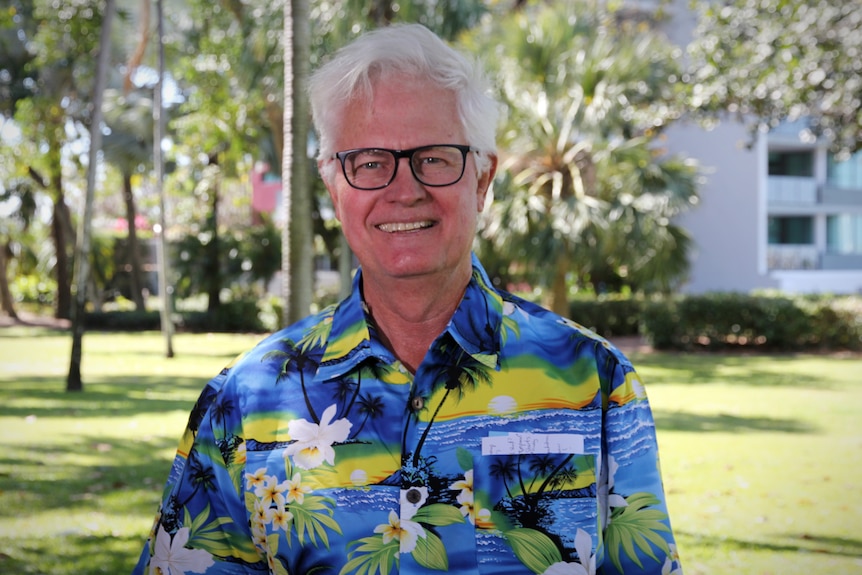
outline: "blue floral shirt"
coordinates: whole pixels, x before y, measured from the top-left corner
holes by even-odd
[[[474,255],[472,279],[446,330],[438,337],[413,376],[381,342],[360,297],[361,271],[348,299],[267,338],[208,383],[193,410],[170,473],[157,520],[134,573],[287,574],[377,575],[446,572],[460,574],[542,574],[681,573],[665,504],[653,420],[643,386],[629,361],[606,341],[581,326],[495,288]]]

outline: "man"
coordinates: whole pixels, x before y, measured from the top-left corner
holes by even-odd
[[[319,167],[347,239],[361,265],[348,299],[269,337],[209,383],[195,407],[172,470],[159,515],[136,572],[166,573],[401,574],[448,572],[462,574],[680,573],[659,473],[653,421],[643,389],[629,361],[600,337],[546,310],[495,289],[470,248],[496,165],[494,134],[496,112],[478,68],[423,27],[412,25],[378,29],[343,49],[312,78],[310,93],[320,144]]]

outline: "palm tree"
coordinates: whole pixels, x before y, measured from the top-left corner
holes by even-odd
[[[511,457],[497,458],[490,466],[490,473],[493,478],[501,478],[509,498],[513,500],[513,496],[509,487],[509,481],[514,480],[515,464]]]
[[[307,368],[312,362],[310,355],[299,346],[289,339],[283,339],[284,349],[269,351],[262,357],[261,361],[266,361],[274,358],[278,358],[282,359],[282,363],[278,377],[279,380],[286,376],[292,368],[299,374],[301,386],[307,410],[314,423],[319,424],[320,420],[311,403],[306,387],[304,375]]]
[[[364,415],[362,422],[354,433],[354,437],[357,437],[364,426],[369,419],[374,420],[381,416],[384,410],[385,406],[382,395],[371,395],[367,393],[363,393],[358,400],[359,413]]]
[[[287,0],[284,4],[284,58],[285,68],[284,97],[285,133],[283,138],[284,146],[282,161],[283,202],[285,213],[285,225],[282,244],[284,311],[282,320],[284,324],[292,323],[307,315],[310,309],[313,289],[313,231],[311,223],[312,206],[308,159],[309,105],[306,93],[310,47],[310,30],[307,0]]]
[[[470,45],[488,55],[498,77],[500,97],[509,106],[501,134],[501,177],[495,185],[496,202],[489,211],[482,235],[532,278],[551,289],[550,305],[555,312],[568,316],[567,292],[572,281],[586,285],[594,272],[605,271],[600,264],[610,260],[613,271],[627,273],[626,265],[644,269],[656,262],[685,261],[686,242],[670,220],[677,212],[693,202],[696,171],[691,164],[663,157],[655,143],[657,134],[677,114],[670,80],[676,72],[671,45],[643,25],[616,20],[615,15],[585,4],[558,6],[541,3],[484,24],[471,36]],[[633,259],[630,244],[644,237],[655,252]]]
[[[489,372],[490,368],[476,360],[458,346],[458,357],[444,363],[437,375],[438,381],[442,381],[445,387],[445,391],[426,426],[416,446],[413,456],[413,467],[418,467],[420,461],[422,448],[438,413],[449,396],[454,393],[459,400],[466,391],[474,389],[481,383],[490,383],[491,377]]]
[[[391,370],[390,366],[374,360],[363,363],[360,367],[357,374],[357,378],[353,394],[351,399],[344,412],[349,413],[360,392],[361,384],[363,376],[370,377],[374,379],[380,379]]]

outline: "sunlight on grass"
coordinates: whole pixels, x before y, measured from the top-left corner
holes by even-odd
[[[646,385],[655,412],[670,510],[686,575],[759,575],[862,574],[862,541],[857,522],[862,513],[862,435],[858,421],[862,397],[862,359],[851,357],[645,354],[632,357]],[[4,448],[0,463],[0,573],[58,575],[122,574],[130,572],[145,541],[179,436],[201,387],[225,365],[260,339],[257,335],[176,335],[174,359],[165,359],[160,334],[86,334],[84,341],[84,392],[72,394],[64,392],[71,336],[27,327],[0,329],[0,421]]]
[[[633,358],[647,386],[656,419],[670,509],[687,575],[728,574],[807,575],[813,573],[862,574],[862,546],[857,519],[862,511],[862,443],[858,415],[862,400],[862,362],[859,358],[804,356],[719,356],[656,354]]]

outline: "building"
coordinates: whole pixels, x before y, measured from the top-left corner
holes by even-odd
[[[701,203],[678,221],[692,235],[695,245],[689,282],[683,288],[685,292],[779,290],[790,293],[862,294],[862,152],[841,163],[828,151],[827,143],[808,136],[803,123],[785,125],[753,141],[742,125],[724,122],[711,132],[692,125],[674,125],[667,133],[669,150],[699,161],[705,172],[705,183],[700,189]],[[683,47],[690,41],[696,18],[685,0],[672,0],[666,9],[670,17],[664,28],[672,41]],[[642,10],[655,3],[642,2],[638,5]]]

